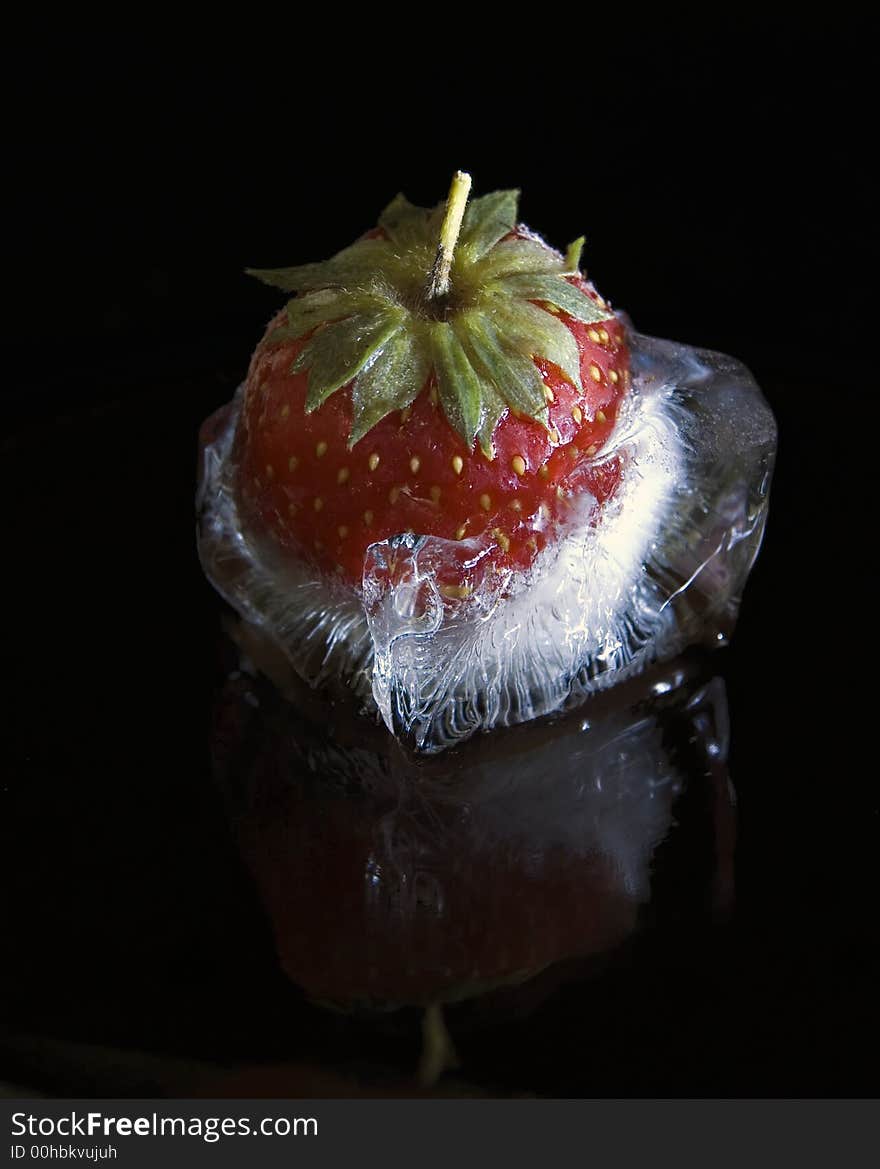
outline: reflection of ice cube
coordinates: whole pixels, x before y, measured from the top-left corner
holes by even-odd
[[[624,468],[620,490],[597,512],[589,495],[582,495],[582,515],[523,577],[480,576],[484,550],[477,541],[456,542],[455,555],[465,559],[473,591],[464,604],[446,604],[436,581],[436,564],[450,552],[450,542],[406,533],[371,546],[365,566],[362,595],[318,579],[308,567],[273,562],[273,553],[252,546],[241,529],[233,492],[232,435],[237,411],[231,410],[217,437],[205,444],[200,503],[200,551],[207,574],[237,610],[275,636],[296,671],[313,685],[345,685],[381,715],[390,729],[423,751],[437,751],[480,730],[522,722],[565,707],[696,641],[719,642],[732,628],[741,590],[762,537],[776,437],[773,417],[747,369],[730,358],[632,334],[633,388],[608,446],[595,459],[620,456]]]
[[[707,679],[694,661],[679,661],[595,699],[588,723],[581,713],[476,737],[459,750],[416,759],[384,735],[367,733],[351,712],[337,712],[332,727],[319,711],[311,717],[239,670],[227,680],[216,709],[212,761],[234,834],[266,907],[283,969],[312,998],[347,1009],[452,1002],[530,981],[559,963],[612,952],[644,921],[661,922],[671,889],[676,920],[691,906],[722,908],[730,904],[729,869],[734,839],[733,811],[726,768],[728,737],[726,695],[720,678]],[[524,1001],[541,999],[536,986]],[[707,880],[716,895],[707,900]]]

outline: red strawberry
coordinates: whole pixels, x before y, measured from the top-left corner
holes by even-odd
[[[565,258],[516,224],[517,192],[501,192],[475,200],[467,208],[453,256],[461,201],[454,183],[445,218],[397,198],[381,216],[378,228],[326,263],[257,274],[263,279],[298,294],[272,323],[252,358],[238,435],[239,489],[249,527],[289,552],[358,585],[369,545],[407,530],[459,542],[477,538],[489,547],[493,567],[525,569],[566,524],[572,496],[590,492],[600,506],[617,487],[621,471],[618,459],[600,459],[628,381],[628,353],[624,328],[578,271],[579,245]],[[467,596],[467,580],[453,555],[441,577],[446,596]]]

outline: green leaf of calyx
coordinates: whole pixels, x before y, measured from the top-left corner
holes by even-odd
[[[581,260],[586,240],[585,236],[580,236],[569,244],[565,254],[564,262],[566,275],[574,275],[579,273]]]
[[[495,459],[495,450],[493,440],[494,431],[501,419],[507,412],[507,405],[489,384],[484,384],[483,393],[483,418],[477,436],[481,449],[488,459]]]
[[[407,315],[404,310],[390,307],[357,313],[346,319],[322,326],[306,344],[291,367],[292,374],[308,369],[308,390],[305,407],[307,413],[313,412],[332,394],[353,379],[372,357],[403,324]]]
[[[394,258],[388,241],[384,239],[366,239],[358,241],[326,261],[286,268],[272,269],[246,269],[246,273],[255,277],[265,283],[289,292],[301,292],[336,286],[346,288],[368,287],[373,281],[378,268],[388,271],[389,264]]]
[[[270,341],[277,342],[295,340],[310,332],[319,325],[329,321],[341,320],[354,315],[357,311],[380,306],[379,298],[365,294],[350,294],[338,289],[324,289],[312,293],[302,294],[288,302],[286,307],[287,323],[276,328],[270,335]]]
[[[540,300],[554,305],[579,321],[589,324],[601,322],[612,318],[614,314],[611,310],[602,307],[587,294],[561,276],[529,274],[511,274],[492,282],[489,286],[490,291],[512,294],[530,300]]]
[[[468,260],[472,263],[479,259],[505,236],[515,229],[517,217],[519,190],[498,191],[470,201],[465,211],[457,247],[467,255]]]
[[[511,276],[527,273],[546,274],[563,271],[564,263],[561,256],[548,247],[534,240],[515,238],[499,242],[492,248],[474,265],[472,278],[475,283],[484,284]]]
[[[570,330],[553,314],[525,300],[516,300],[506,296],[499,296],[495,297],[491,313],[492,323],[505,342],[530,358],[541,357],[553,363],[576,388],[582,389],[580,370],[580,356],[577,344]]]
[[[379,422],[391,412],[404,409],[412,404],[425,386],[430,372],[430,361],[423,338],[401,329],[388,338],[384,345],[361,371],[354,382],[352,390],[353,421],[348,443],[349,450]]]
[[[430,234],[428,228],[429,210],[413,205],[402,193],[397,195],[383,211],[378,220],[378,225],[385,230],[390,240],[400,248],[410,248],[420,246],[429,246],[435,243],[434,237]]]
[[[483,380],[474,369],[453,328],[448,322],[436,322],[430,326],[431,348],[440,401],[449,422],[470,450],[483,418]]]
[[[539,421],[546,426],[548,417],[544,382],[540,371],[530,357],[505,343],[484,313],[472,312],[460,317],[455,326],[457,335],[475,366],[493,386],[498,396],[517,413]]]

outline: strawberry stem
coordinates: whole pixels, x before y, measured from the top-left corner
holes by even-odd
[[[450,273],[454,254],[471,185],[471,176],[464,172],[458,171],[453,177],[446,203],[446,209],[441,228],[438,250],[431,272],[427,293],[428,301],[448,295],[450,284]]]

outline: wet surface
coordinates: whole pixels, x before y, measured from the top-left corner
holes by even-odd
[[[2,800],[2,932],[7,951],[0,973],[0,1070],[10,1080],[58,1092],[217,1092],[220,1084],[261,1093],[414,1090],[424,1005],[440,1001],[461,1062],[437,1090],[565,1095],[726,1095],[871,1094],[876,1090],[877,974],[876,878],[878,792],[850,749],[866,732],[854,709],[817,689],[799,610],[789,607],[783,533],[771,526],[732,648],[708,660],[693,658],[613,692],[563,720],[511,729],[422,766],[342,711],[287,704],[262,674],[245,670],[220,625],[224,613],[196,564],[191,511],[198,420],[230,391],[229,376],[219,375],[23,421],[2,451],[7,544],[17,570],[7,574],[5,737]]]

